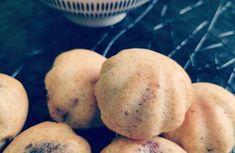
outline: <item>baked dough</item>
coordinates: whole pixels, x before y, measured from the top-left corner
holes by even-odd
[[[193,89],[195,93],[195,99],[193,104],[188,111],[186,115],[186,119],[181,127],[175,131],[170,132],[165,134],[166,137],[177,143],[183,147],[187,152],[192,153],[229,153],[232,149],[235,144],[235,97],[230,93],[221,87],[208,83],[193,83]]]
[[[17,80],[7,75],[3,74],[0,73],[0,148],[4,145],[7,140],[11,139],[17,135],[23,127],[27,117],[28,111],[28,99],[27,94],[22,84]]]
[[[132,140],[125,138],[119,138],[115,140],[109,145],[100,152],[103,153],[186,153],[183,149],[176,144],[175,143],[163,138],[159,137],[156,137],[151,140],[147,141],[140,141]]]
[[[76,49],[61,54],[57,57],[54,63],[53,68],[47,73],[45,81],[46,87],[48,94],[48,105],[50,114],[53,119],[58,122],[64,122],[68,124],[74,128],[88,128],[101,125],[96,99],[94,93],[94,85],[97,81],[99,79],[100,71],[102,64],[106,59],[100,55],[92,51],[81,49]]]
[[[192,102],[191,80],[183,68],[174,61],[165,56],[147,49],[127,49],[108,59],[102,66],[100,78],[95,87],[95,93],[101,113],[101,117],[105,125],[112,130],[126,137],[134,139],[149,139],[164,132],[175,130],[182,124],[187,110]]]
[[[4,151],[3,153],[91,153],[91,150],[89,145],[87,141],[83,138],[75,134],[69,126],[63,123],[43,122],[28,129],[17,136],[7,147]]]

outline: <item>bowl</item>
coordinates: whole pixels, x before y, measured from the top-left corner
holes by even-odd
[[[51,7],[52,7],[62,12],[68,19],[77,24],[80,25],[91,27],[103,27],[112,25],[117,23],[123,20],[127,14],[127,12],[139,6],[140,6],[149,1],[150,0],[40,0],[43,2]]]

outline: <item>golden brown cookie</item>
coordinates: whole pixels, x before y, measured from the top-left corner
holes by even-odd
[[[127,49],[110,58],[103,64],[100,78],[95,87],[95,93],[101,113],[101,117],[105,125],[112,130],[124,136],[134,139],[149,139],[163,132],[171,131],[177,129],[183,122],[185,114],[192,102],[191,81],[189,77],[182,67],[168,57],[152,51],[144,49]]]
[[[46,88],[48,92],[48,105],[51,117],[56,121],[60,122],[64,122],[68,124],[74,128],[88,128],[94,126],[100,125],[99,113],[98,111],[96,99],[94,95],[94,85],[97,81],[99,79],[100,71],[102,64],[106,59],[100,55],[92,51],[81,49],[76,49],[61,54],[57,57],[54,63],[53,67],[48,73],[45,80]]]
[[[177,143],[183,147],[187,152],[192,153],[229,153],[235,143],[235,97],[230,93],[221,87],[212,84],[206,83],[193,83],[193,89],[195,93],[195,99],[193,104],[188,111],[186,115],[185,121],[181,127],[175,131],[165,134],[166,137]]]
[[[186,153],[183,149],[176,144],[175,143],[163,138],[159,137],[156,137],[148,141],[140,141],[132,140],[125,138],[119,138],[115,140],[109,145],[100,152],[103,153]]]
[[[43,122],[28,129],[17,136],[7,147],[4,151],[3,153],[91,153],[91,150],[89,145],[87,141],[83,138],[75,134],[72,130],[68,125],[62,123],[44,122]]]
[[[0,73],[0,148],[4,144],[6,140],[11,139],[18,134],[24,125],[25,122],[27,117],[28,111],[28,99],[27,94],[22,84],[17,80],[7,75],[3,74]]]

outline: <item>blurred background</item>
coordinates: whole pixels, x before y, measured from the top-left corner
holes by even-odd
[[[46,120],[51,120],[48,114],[46,103],[46,93],[44,85],[44,79],[45,75],[50,68],[55,57],[61,52],[76,48],[82,48],[91,49],[107,57],[112,56],[122,49],[131,48],[148,48],[164,54],[172,58],[184,67],[191,77],[194,82],[212,82],[220,85],[235,94],[235,2],[232,0],[220,0],[216,1],[204,0],[165,0],[152,0],[139,8],[131,11],[123,21],[113,26],[102,28],[90,28],[82,27],[70,22],[59,12],[45,5],[38,0],[0,0],[0,13],[0,72],[9,74],[22,81],[28,92],[30,101],[30,112],[25,128]],[[99,150],[111,141],[115,134],[104,128],[81,131],[76,131],[80,134],[85,136],[94,147],[94,152],[99,152]],[[102,137],[103,141],[99,141]]]

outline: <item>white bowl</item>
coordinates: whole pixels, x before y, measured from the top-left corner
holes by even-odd
[[[63,12],[67,18],[77,24],[85,26],[94,27],[100,27],[109,26],[117,23],[124,19],[128,11],[146,3],[146,2],[150,0],[41,0],[41,1],[50,6],[54,8]]]

